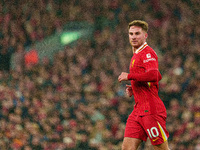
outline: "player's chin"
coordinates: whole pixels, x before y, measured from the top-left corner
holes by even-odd
[[[131,43],[132,47],[133,47],[137,48],[139,44],[137,43]]]

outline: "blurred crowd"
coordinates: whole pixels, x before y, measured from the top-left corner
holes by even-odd
[[[6,1],[1,0],[0,11],[0,79],[0,146],[2,150],[88,150],[120,150],[127,118],[133,109],[134,99],[125,96],[125,85],[131,82],[120,83],[116,80],[121,71],[128,71],[129,62],[132,56],[132,52],[128,39],[128,23],[136,19],[142,19],[149,23],[149,33],[147,43],[157,52],[159,60],[159,68],[163,78],[160,82],[160,89],[159,94],[166,106],[168,115],[167,122],[167,128],[170,134],[169,145],[171,150],[200,150],[200,54],[200,29],[198,25],[200,18],[200,0],[136,0],[132,1],[126,0],[102,0],[100,4],[99,0],[89,0],[85,1],[75,0],[33,0],[29,1],[17,0]],[[23,58],[26,46],[29,46],[56,32],[62,31],[63,25],[71,21],[86,21],[94,25],[95,31],[92,40],[78,40],[75,46],[69,46],[53,55],[53,61],[46,57],[37,64],[31,65],[24,65]],[[12,53],[20,62],[15,70],[10,69],[9,62]],[[152,150],[152,144],[148,141],[140,146],[140,150]]]

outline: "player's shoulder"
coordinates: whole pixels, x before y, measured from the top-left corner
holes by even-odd
[[[157,55],[154,49],[149,46],[146,46],[148,47],[144,47],[146,48],[144,49],[142,54],[143,56],[150,55],[156,57],[157,57]]]

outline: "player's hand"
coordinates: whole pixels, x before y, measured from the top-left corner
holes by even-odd
[[[119,82],[123,81],[127,81],[128,79],[128,73],[124,72],[123,72],[119,75],[118,80]]]
[[[132,86],[130,85],[126,85],[126,92],[127,96],[131,97],[133,94],[132,90]]]

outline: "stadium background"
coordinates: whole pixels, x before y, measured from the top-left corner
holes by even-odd
[[[200,0],[194,0],[104,0],[100,2],[96,0],[29,0],[0,0],[0,7],[0,122],[0,149],[47,150],[55,149],[60,150],[120,150],[126,120],[133,107],[133,99],[127,98],[124,93],[125,84],[118,83],[117,78],[121,71],[127,71],[132,54],[128,40],[127,25],[131,20],[142,19],[149,23],[149,32],[148,43],[158,53],[161,74],[163,78],[160,82],[160,95],[166,106],[168,114],[167,123],[167,128],[170,133],[169,145],[172,150],[200,150],[200,48],[200,30],[198,22],[200,18]],[[78,32],[82,23],[87,23],[90,29],[83,37],[78,34],[64,37],[64,43],[62,42],[55,48],[52,41],[44,43],[50,37],[54,37],[58,34],[65,33],[65,27],[70,24],[74,34]],[[149,142],[141,144],[140,150],[148,150],[152,149]],[[75,39],[69,42],[70,38]]]

